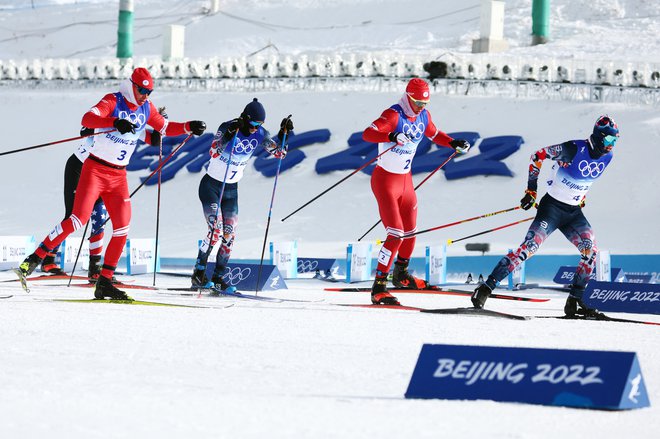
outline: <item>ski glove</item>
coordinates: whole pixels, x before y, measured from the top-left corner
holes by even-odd
[[[400,146],[411,142],[411,140],[408,136],[403,133],[399,132],[392,132],[388,134],[389,141],[395,143]]]
[[[192,121],[188,121],[187,123],[188,127],[188,131],[197,136],[199,136],[203,134],[206,129],[206,124],[202,121],[194,120]]]
[[[150,144],[153,146],[160,146],[162,141],[162,137],[161,133],[157,130],[153,130],[152,132],[151,130],[151,135]]]
[[[95,130],[92,128],[88,128],[83,126],[80,130],[80,136],[89,136],[93,134],[94,134]]]
[[[117,130],[121,134],[131,133],[135,134],[135,128],[137,128],[137,125],[135,125],[129,121],[125,119],[116,118],[113,123],[113,125]]]
[[[461,139],[455,139],[449,142],[450,146],[456,151],[456,153],[460,155],[465,154],[468,152],[471,146],[468,141]]]
[[[528,210],[533,206],[534,206],[537,195],[537,193],[528,189],[527,189],[524,196],[521,200],[520,203],[520,207],[524,210]]]
[[[292,122],[290,118],[286,118],[284,119],[283,119],[280,125],[280,131],[281,131],[285,130],[287,133],[294,130],[294,127]]]

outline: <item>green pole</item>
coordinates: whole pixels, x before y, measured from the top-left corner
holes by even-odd
[[[118,32],[117,55],[118,58],[123,59],[132,58],[133,54],[133,16],[134,4],[133,0],[120,0],[119,9]]]
[[[533,0],[532,5],[532,18],[533,22],[532,27],[532,45],[543,44],[548,43],[550,28],[549,24],[550,16],[550,0]]]

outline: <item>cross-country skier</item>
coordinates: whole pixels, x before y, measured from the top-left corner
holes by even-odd
[[[224,292],[229,286],[223,279],[224,271],[229,260],[238,222],[238,183],[243,176],[244,170],[257,147],[263,148],[270,154],[279,159],[286,155],[286,145],[281,145],[285,133],[291,133],[294,127],[290,118],[282,119],[277,136],[271,138],[269,131],[263,127],[266,115],[263,105],[255,97],[244,109],[238,118],[222,123],[218,128],[210,149],[211,159],[206,173],[201,180],[198,191],[208,231],[198,250],[198,254],[191,280],[193,287],[205,287]],[[210,282],[206,275],[207,261],[211,250],[219,240],[221,244],[217,254],[215,267]]]
[[[95,129],[105,129],[114,127],[116,131],[96,136],[93,150],[83,164],[71,215],[57,225],[32,254],[21,263],[19,269],[25,278],[32,273],[38,264],[71,233],[81,228],[89,219],[96,200],[101,197],[104,202],[113,225],[113,233],[105,253],[104,263],[95,288],[95,298],[100,299],[108,297],[114,299],[132,300],[127,294],[114,286],[111,280],[125,244],[130,226],[131,206],[125,169],[147,124],[163,135],[180,135],[186,133],[202,135],[206,127],[203,121],[170,122],[161,115],[149,98],[154,88],[153,78],[146,68],[136,68],[129,79],[122,81],[117,92],[107,94],[83,116],[81,125]]]
[[[406,90],[398,103],[385,110],[363,133],[363,139],[368,142],[378,143],[379,153],[395,146],[379,158],[371,178],[371,187],[377,201],[382,222],[386,230],[387,238],[379,253],[376,275],[371,294],[372,303],[386,305],[399,305],[398,300],[387,291],[387,277],[392,263],[396,257],[392,280],[395,287],[409,289],[420,289],[428,286],[425,281],[412,276],[407,269],[416,241],[415,237],[405,237],[416,231],[417,199],[412,180],[411,165],[418,145],[425,136],[438,145],[453,148],[458,154],[466,154],[470,148],[470,144],[465,140],[454,139],[437,128],[431,119],[431,115],[425,108],[430,101],[430,93],[428,83],[421,78],[413,78],[407,85]]]
[[[519,206],[528,211],[534,204],[537,197],[537,183],[543,161],[549,159],[555,162],[552,167],[548,190],[539,203],[537,213],[520,247],[502,258],[485,281],[477,287],[471,298],[474,307],[482,308],[495,286],[524,261],[533,256],[547,237],[558,228],[580,252],[581,259],[574,276],[569,296],[564,307],[565,314],[570,317],[581,315],[589,317],[600,317],[599,311],[586,307],[581,299],[595,265],[597,250],[593,229],[582,212],[586,195],[594,181],[601,176],[613,157],[612,150],[619,136],[618,126],[611,117],[605,115],[598,118],[588,139],[584,140],[572,140],[540,149],[531,156],[527,188]]]
[[[66,162],[64,174],[64,191],[65,211],[64,220],[72,214],[76,190],[79,181],[83,163],[89,155],[94,145],[94,129],[82,127],[80,131],[81,136],[89,136],[82,139],[79,145]],[[103,200],[99,198],[94,205],[90,219],[91,229],[89,240],[89,261],[88,278],[91,283],[96,283],[101,271],[101,257],[103,250],[103,242],[107,213]],[[55,262],[55,257],[58,251],[57,246],[43,258],[41,265],[41,272],[61,275],[65,274]],[[143,133],[147,142],[156,145],[160,143],[160,133],[146,130]]]

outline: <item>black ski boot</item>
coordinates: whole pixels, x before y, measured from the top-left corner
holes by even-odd
[[[471,301],[474,308],[482,309],[485,303],[492,292],[492,289],[485,283],[481,283],[475,290],[471,297]]]
[[[209,288],[213,285],[209,281],[207,277],[205,272],[205,268],[199,268],[196,266],[192,275],[191,280],[192,288]]]
[[[387,290],[386,286],[387,284],[387,278],[379,278],[377,277],[374,282],[371,293],[371,298],[372,304],[377,305],[391,305],[400,306],[400,303],[396,297],[391,295]]]
[[[108,298],[114,300],[118,300],[133,301],[134,299],[126,294],[124,291],[120,290],[114,286],[111,280],[103,276],[99,276],[97,279],[95,291],[94,295],[95,299],[102,300]]]
[[[23,275],[24,278],[26,278],[33,273],[36,268],[42,261],[36,253],[32,253],[19,265],[19,269]]]
[[[101,255],[90,255],[89,257],[88,278],[89,283],[96,283],[100,275],[101,271]]]
[[[579,298],[570,295],[567,299],[564,307],[564,311],[567,318],[582,318],[593,319],[597,320],[607,318],[604,314],[595,309],[587,307]]]
[[[55,262],[55,253],[48,253],[46,257],[42,260],[41,265],[41,271],[48,274],[53,275],[67,275]]]
[[[430,286],[426,281],[412,276],[408,271],[408,267],[409,261],[403,261],[397,260],[394,264],[394,268],[392,278],[393,287],[404,289],[426,289]]]

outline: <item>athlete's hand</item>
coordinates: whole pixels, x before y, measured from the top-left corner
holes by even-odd
[[[150,144],[153,146],[160,146],[162,141],[162,137],[161,133],[157,130],[152,130],[151,133]]]
[[[131,133],[135,134],[135,130],[137,127],[137,125],[135,125],[129,121],[125,119],[116,118],[113,123],[113,125],[120,133],[121,134]]]
[[[399,132],[392,132],[388,134],[389,141],[395,143],[400,146],[405,144],[408,143],[412,142],[412,141],[408,136],[403,133]]]
[[[234,134],[235,134],[238,129],[240,128],[241,124],[241,118],[236,118],[229,122],[229,124],[227,128],[227,133]]]
[[[280,132],[284,131],[288,133],[288,132],[293,131],[294,127],[294,126],[290,117],[289,117],[282,119],[280,126]]]
[[[580,209],[581,208],[584,208],[586,204],[586,197],[587,196],[583,197],[579,204]]]
[[[534,206],[537,195],[537,193],[528,189],[525,193],[524,197],[521,199],[520,203],[520,207],[524,210],[528,210],[532,207]]]
[[[465,154],[468,152],[471,146],[469,142],[465,140],[461,139],[455,139],[451,141],[450,140],[450,145],[456,152],[456,153],[460,155]]]
[[[84,127],[83,125],[80,130],[80,136],[89,136],[93,134],[94,134],[95,130],[92,128]]]
[[[186,130],[197,136],[199,136],[203,134],[206,129],[206,124],[202,121],[195,120],[191,121],[188,121],[187,123],[188,129]]]

